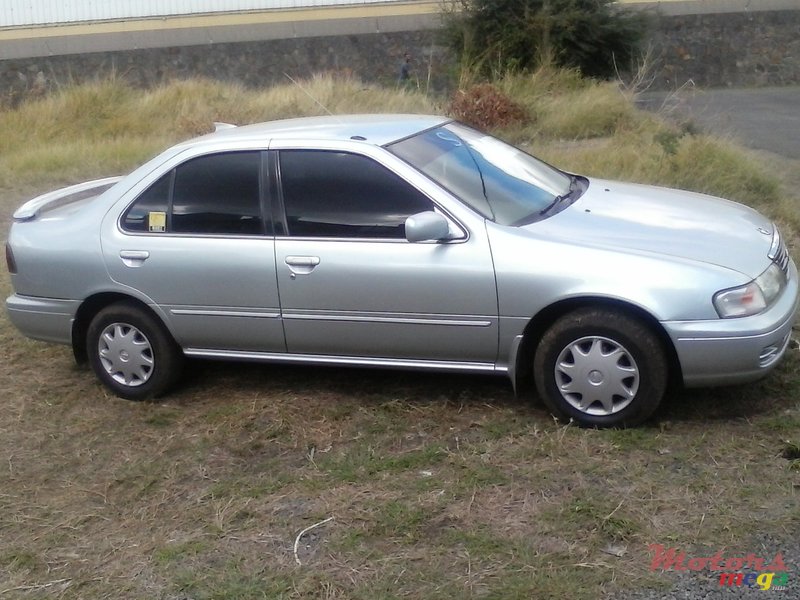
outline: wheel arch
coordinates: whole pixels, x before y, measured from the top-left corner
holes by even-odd
[[[556,320],[569,313],[582,308],[606,308],[620,311],[641,321],[656,335],[664,348],[667,360],[669,385],[679,385],[682,381],[682,371],[679,359],[671,339],[664,328],[654,316],[639,306],[617,299],[605,297],[586,296],[561,300],[544,308],[531,318],[523,331],[522,341],[514,364],[515,390],[530,390],[533,384],[533,356],[544,333]]]
[[[171,331],[159,314],[144,302],[130,295],[118,292],[100,292],[86,298],[81,304],[72,323],[72,348],[75,359],[78,364],[85,364],[88,359],[86,344],[86,337],[90,323],[97,313],[112,304],[123,301],[131,304],[145,311],[162,324],[167,332],[172,335]]]

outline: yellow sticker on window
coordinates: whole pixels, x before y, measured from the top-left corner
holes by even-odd
[[[166,227],[166,212],[157,212],[149,212],[148,217],[148,227],[150,232],[164,232]]]

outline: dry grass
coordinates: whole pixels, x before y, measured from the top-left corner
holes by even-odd
[[[380,88],[352,79],[322,75],[315,78],[256,91],[234,85],[206,80],[179,81],[147,91],[133,89],[121,79],[111,79],[62,89],[54,95],[24,103],[14,110],[0,110],[0,129],[5,133],[0,138],[0,187],[17,186],[42,181],[70,181],[76,178],[125,172],[174,142],[212,131],[214,121],[242,124],[304,115],[387,112],[406,113],[436,113],[438,109],[427,96],[415,91]]]
[[[706,193],[742,202],[767,212],[778,209],[783,195],[781,183],[765,160],[753,153],[745,152],[731,141],[708,135],[685,135],[664,129],[653,132],[623,131],[613,136],[589,141],[546,140],[534,146],[534,151],[550,162],[574,171],[592,176],[654,184]],[[787,216],[796,211],[791,207],[787,207]]]
[[[787,541],[800,524],[797,496],[800,473],[783,454],[788,442],[800,443],[800,355],[795,351],[766,382],[728,389],[673,393],[651,426],[637,430],[590,431],[556,425],[544,410],[514,397],[505,379],[358,370],[192,363],[184,385],[160,404],[131,403],[108,396],[89,373],[74,367],[69,350],[22,339],[3,316],[0,320],[0,376],[5,404],[0,421],[0,598],[148,598],[181,599],[310,598],[379,600],[386,598],[601,598],[625,589],[669,584],[670,576],[649,573],[648,543],[662,543],[690,550],[756,551],[752,536],[757,532]],[[24,141],[18,125],[1,143],[0,224],[5,232],[11,210],[27,194],[59,183],[125,169],[172,140],[203,130],[213,120],[249,121],[316,112],[320,109],[293,85],[258,93],[205,82],[185,82],[143,94],[112,83],[71,91],[0,115],[0,126],[33,118],[41,127]],[[767,198],[760,207],[795,224],[797,207],[779,201],[746,154],[722,141],[674,130],[634,111],[598,138],[578,142],[558,137],[540,122],[524,141],[557,164],[583,172],[701,188],[750,200]],[[379,110],[436,112],[427,98],[322,79],[302,84],[336,112]],[[571,74],[539,76],[544,106],[558,94],[587,94]],[[303,536],[295,559],[292,547],[300,530],[331,516],[336,518]],[[7,274],[1,275],[0,295],[11,293]],[[99,105],[82,123],[84,103]],[[149,118],[130,119],[132,109]]]

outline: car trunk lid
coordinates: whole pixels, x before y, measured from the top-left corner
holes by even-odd
[[[29,200],[16,210],[13,217],[16,222],[21,222],[35,220],[45,213],[70,205],[88,202],[100,195],[117,183],[123,177],[111,177],[82,183],[52,191]]]

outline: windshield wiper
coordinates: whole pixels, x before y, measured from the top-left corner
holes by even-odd
[[[542,216],[554,209],[559,204],[565,200],[570,199],[573,193],[578,189],[577,182],[577,177],[569,174],[570,180],[569,190],[564,194],[555,196],[554,198],[546,207],[539,211],[538,215]]]
[[[555,196],[551,203],[537,213],[540,216],[542,216],[549,212],[564,200],[569,197],[569,191],[567,194]]]

